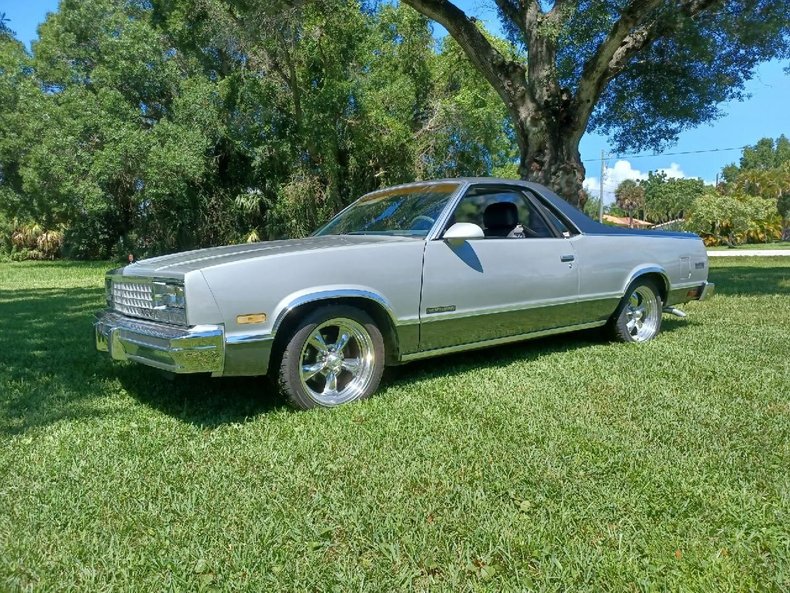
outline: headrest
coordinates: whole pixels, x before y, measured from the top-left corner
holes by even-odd
[[[506,228],[511,229],[518,224],[518,210],[516,205],[510,202],[498,202],[490,205],[485,209],[483,219],[484,224],[487,229],[502,229]]]

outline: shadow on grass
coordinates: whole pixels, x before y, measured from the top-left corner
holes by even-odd
[[[124,365],[114,371],[128,393],[144,404],[183,421],[209,428],[228,423],[239,422],[276,409],[292,410],[276,392],[273,382],[265,377],[211,379],[206,376],[188,375],[170,376],[140,365]],[[590,330],[546,338],[421,361],[388,369],[380,387],[394,387],[427,378],[456,375],[475,368],[501,366],[517,361],[531,361],[545,355],[562,352],[604,342],[606,338],[601,330]],[[664,331],[671,332],[688,325],[690,320],[670,320],[664,319]]]
[[[89,377],[92,373],[88,358],[89,332],[86,323],[102,296],[99,289],[38,289],[28,290],[0,291],[0,430],[9,433],[20,432],[32,426],[52,423],[67,417],[97,415],[96,411],[82,404],[93,395]]]
[[[790,266],[783,262],[774,267],[763,267],[739,265],[723,265],[710,267],[710,281],[716,283],[716,293],[723,295],[747,295],[751,296],[764,295],[790,294]]]
[[[118,363],[95,351],[92,328],[93,313],[103,305],[103,291],[99,288],[0,290],[0,433],[16,434],[37,426],[45,426],[63,419],[90,418],[113,412],[113,406],[106,405],[108,398],[126,393],[150,408],[185,422],[208,428],[247,420],[285,406],[270,382],[264,378],[212,379],[203,375],[168,377],[154,369],[131,363]],[[544,355],[580,348],[601,342],[601,331],[591,330],[417,362],[388,370],[382,386],[395,386],[428,377],[453,375],[475,368],[506,365],[516,361],[532,361]],[[729,266],[712,269],[712,278],[721,294],[774,294],[787,292],[788,268]],[[664,332],[671,332],[694,324],[693,317],[683,320],[664,317]]]
[[[114,372],[126,391],[139,402],[163,413],[188,423],[207,428],[213,428],[226,424],[245,422],[259,415],[279,409],[291,410],[277,393],[272,382],[267,377],[213,378],[208,375],[168,375],[151,368],[135,364],[125,364]]]
[[[382,387],[397,387],[417,380],[458,374],[476,369],[502,367],[517,362],[533,362],[544,356],[580,349],[610,342],[604,327],[524,341],[501,346],[487,348],[422,360],[389,369],[382,382]],[[692,318],[680,318],[665,316],[662,322],[662,333],[669,333],[684,329],[695,324]]]
[[[93,314],[103,306],[103,289],[71,288],[67,289],[0,290],[0,434],[18,434],[31,428],[49,425],[61,420],[100,417],[113,409],[107,400],[119,392],[117,381],[127,393],[145,405],[187,422],[206,427],[241,421],[283,406],[268,382],[261,378],[212,380],[207,376],[182,376],[170,381],[165,374],[141,365],[113,362],[106,355],[95,351],[92,326]]]

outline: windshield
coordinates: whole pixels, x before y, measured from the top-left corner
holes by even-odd
[[[316,232],[314,236],[349,234],[369,234],[425,237],[451,197],[458,187],[457,183],[446,183],[420,186],[411,186],[382,191],[364,196]]]

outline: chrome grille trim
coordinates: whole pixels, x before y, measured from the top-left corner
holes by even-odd
[[[111,285],[111,304],[114,310],[129,316],[150,319],[155,319],[154,303],[152,286],[149,284],[113,281]]]
[[[161,305],[157,305],[154,294],[154,283],[174,283],[173,279],[167,280],[162,280],[155,278],[147,278],[113,275],[109,277],[108,305],[111,310],[126,316],[140,319],[160,322],[182,326],[186,325],[186,311],[182,308],[171,308]]]

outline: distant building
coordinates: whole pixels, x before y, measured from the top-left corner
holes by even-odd
[[[604,215],[603,218],[604,222],[618,226],[633,228],[648,228],[654,226],[652,223],[635,218],[630,219],[627,217],[618,217],[610,215]]]

